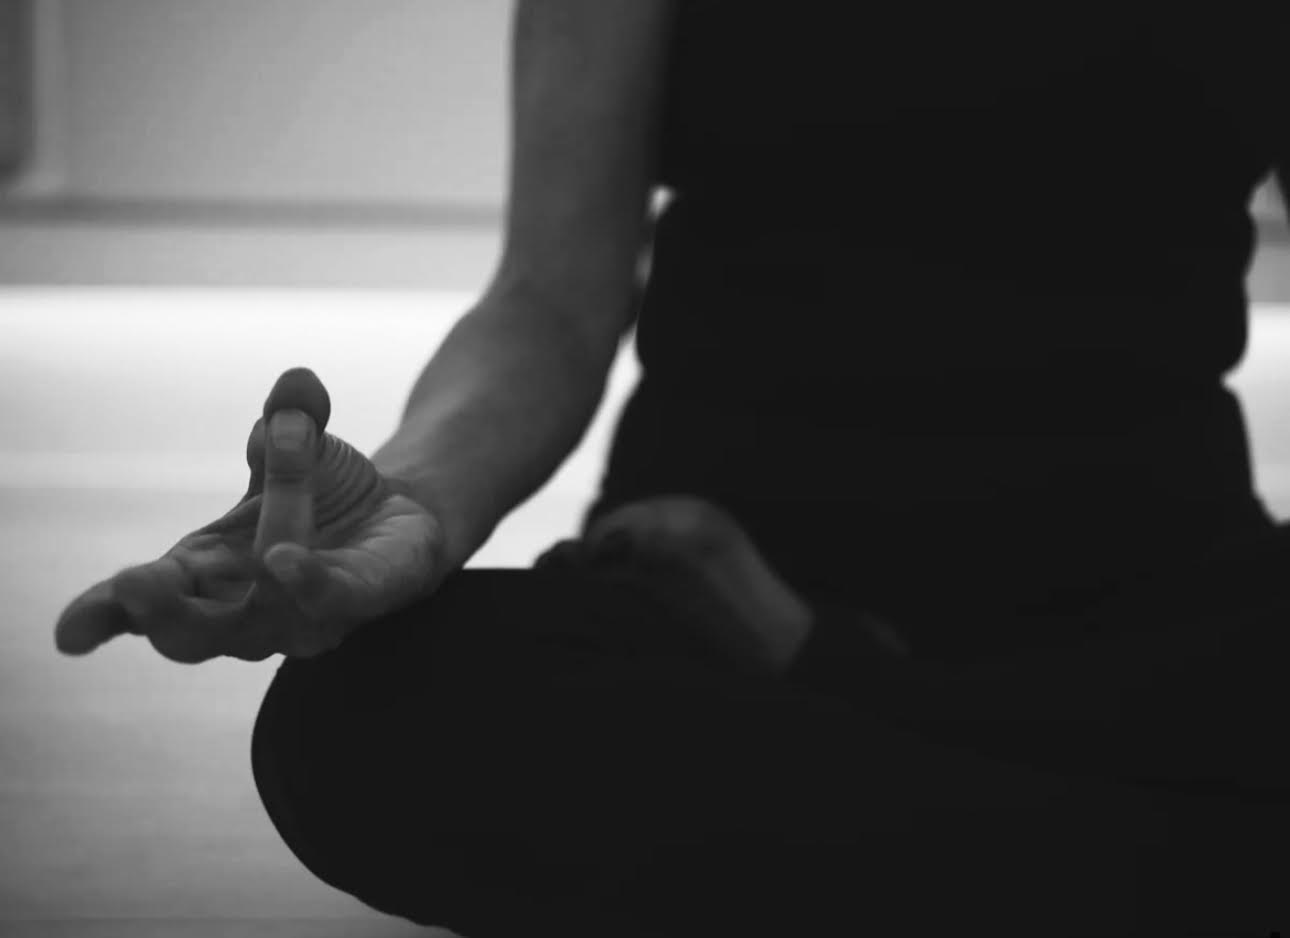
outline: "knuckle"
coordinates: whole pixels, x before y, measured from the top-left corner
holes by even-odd
[[[312,467],[309,461],[298,454],[281,454],[267,460],[265,485],[282,484],[299,485],[308,481],[312,475]]]

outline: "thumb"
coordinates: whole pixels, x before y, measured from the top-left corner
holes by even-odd
[[[313,564],[310,560],[308,551],[291,544],[280,543],[270,548],[264,556],[264,563],[268,570],[284,587],[293,592],[300,590],[306,580],[311,578]]]
[[[299,409],[282,409],[269,416],[265,437],[263,496],[253,548],[253,557],[262,558],[273,545],[285,541],[307,546],[312,543],[314,532],[314,478],[318,448],[318,430],[312,417]]]

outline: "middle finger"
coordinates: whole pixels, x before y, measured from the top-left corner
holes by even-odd
[[[222,597],[196,595],[193,591],[155,592],[145,600],[135,598],[133,580],[127,580],[121,591],[128,608],[131,601],[148,603],[143,609],[130,615],[131,631],[146,636],[162,656],[184,663],[197,663],[221,656],[230,656],[245,660],[262,660],[280,648],[297,612],[276,599],[269,602],[259,599],[255,588],[247,589],[245,584]]]
[[[185,660],[202,660],[217,654],[220,634],[228,631],[244,603],[249,579],[235,553],[217,544],[208,549],[196,550],[178,547],[158,560],[126,569],[112,579],[112,596],[125,612],[126,630],[133,634],[148,636],[159,649],[169,649],[183,655]],[[199,651],[203,654],[200,659],[193,658]],[[201,595],[204,590],[212,595]]]
[[[193,577],[173,552],[151,562],[127,568],[116,575],[111,581],[111,598],[127,612],[128,630],[133,634],[148,634],[181,611],[180,596],[193,590]]]

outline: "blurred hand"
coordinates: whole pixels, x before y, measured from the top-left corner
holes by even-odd
[[[60,616],[54,633],[59,651],[83,655],[123,632],[145,636],[165,658],[193,664],[223,655],[256,662],[276,653],[305,658],[333,649],[360,624],[400,609],[430,592],[444,574],[438,567],[444,541],[439,520],[411,498],[404,483],[383,477],[367,457],[324,429],[331,413],[326,390],[311,370],[299,368],[286,371],[278,380],[250,434],[246,454],[252,477],[246,495],[225,516],[186,536],[157,560],[125,569],[77,597]],[[302,433],[298,448],[274,435],[293,428]]]
[[[808,604],[768,564],[749,535],[732,516],[709,500],[687,495],[649,497],[625,504],[593,521],[580,540],[560,542],[538,560],[538,565],[558,557],[578,563],[590,563],[605,571],[619,570],[634,582],[645,584],[725,658],[745,672],[783,674],[791,665],[812,627],[812,612]]]

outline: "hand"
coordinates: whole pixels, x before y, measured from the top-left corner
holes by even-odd
[[[656,584],[659,597],[676,608],[681,618],[699,628],[710,644],[741,670],[752,673],[781,674],[789,668],[813,626],[811,608],[768,565],[745,530],[727,512],[707,500],[691,496],[659,496],[632,502],[607,513],[589,526],[581,542],[564,542],[596,566],[646,574],[632,578]]]
[[[305,658],[333,649],[358,625],[397,610],[431,591],[441,578],[442,531],[438,520],[411,497],[405,484],[383,477],[368,459],[343,440],[324,432],[331,410],[326,390],[312,371],[297,367],[279,377],[250,435],[246,453],[252,479],[242,500],[223,517],[184,537],[158,560],[125,569],[76,598],[60,616],[54,633],[59,651],[84,655],[120,633],[145,635],[160,654],[180,663],[196,663],[222,655],[256,662],[276,653]],[[294,422],[306,433],[299,450],[266,437],[266,424],[277,432]]]

